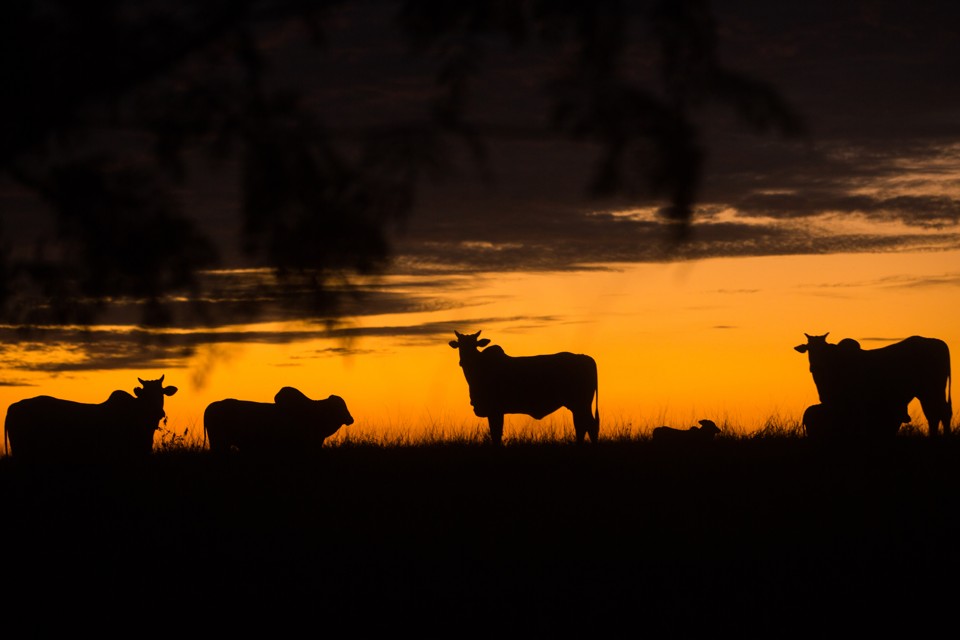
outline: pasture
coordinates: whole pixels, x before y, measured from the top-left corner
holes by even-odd
[[[260,622],[284,636],[299,628],[318,634],[340,628],[352,633],[401,631],[450,636],[516,636],[593,630],[617,637],[724,629],[774,634],[839,625],[862,631],[908,621],[914,630],[948,617],[957,602],[956,577],[960,562],[960,437],[930,440],[914,433],[865,448],[817,446],[786,427],[747,436],[729,435],[692,446],[661,446],[646,437],[613,438],[579,447],[567,441],[516,438],[498,450],[475,441],[430,441],[403,444],[338,441],[313,455],[280,459],[234,455],[218,459],[195,447],[172,441],[139,464],[24,464],[0,458],[4,623],[8,629],[27,624],[36,636],[54,628],[126,629],[131,620],[146,630],[251,629]]]

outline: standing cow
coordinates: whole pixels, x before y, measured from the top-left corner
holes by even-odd
[[[919,399],[931,436],[937,435],[941,426],[945,434],[950,433],[952,417],[950,356],[946,343],[938,339],[914,336],[878,349],[863,350],[855,340],[845,339],[836,344],[826,342],[827,334],[816,336],[806,335],[807,343],[796,346],[795,351],[808,354],[810,370],[823,408],[815,410],[812,418],[821,431],[857,434],[895,434],[902,423],[910,421],[906,408],[914,398]]]
[[[142,386],[134,389],[134,395],[117,389],[101,404],[80,403],[47,396],[40,396],[14,402],[8,409],[5,425],[8,450],[12,456],[28,458],[54,458],[127,457],[148,455],[152,452],[154,435],[161,420],[166,420],[163,398],[176,394],[177,388],[173,386],[163,386],[164,375],[157,380],[138,380]]]
[[[456,339],[449,342],[450,346],[459,351],[461,367],[468,385],[470,401],[476,416],[487,418],[492,442],[497,445],[501,444],[505,414],[526,414],[538,420],[564,406],[572,412],[577,443],[583,443],[586,435],[595,443],[599,436],[598,376],[596,363],[591,356],[566,352],[553,354],[522,357],[510,357],[497,345],[480,350],[491,342],[488,338],[479,339],[480,332],[466,336],[455,331]],[[595,396],[597,404],[595,414],[592,408]]]
[[[331,395],[326,399],[312,400],[294,387],[283,387],[275,396],[273,404],[233,399],[225,399],[210,403],[204,413],[204,429],[211,452],[222,453],[234,448],[242,452],[296,453],[314,451],[322,447],[324,440],[338,431],[341,426],[353,424],[354,420],[347,408],[345,401],[339,396]]]

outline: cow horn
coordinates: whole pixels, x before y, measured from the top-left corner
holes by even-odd
[[[138,377],[138,381],[141,385],[145,385],[145,383],[142,379]]]
[[[158,381],[161,385],[162,384],[165,376],[165,374],[162,374],[159,379]]]

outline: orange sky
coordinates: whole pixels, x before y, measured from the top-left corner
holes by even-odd
[[[430,429],[473,433],[486,426],[470,412],[465,380],[447,343],[455,331],[482,333],[514,356],[569,351],[591,354],[599,365],[601,435],[711,419],[748,433],[769,419],[796,420],[817,397],[804,357],[793,350],[806,333],[856,338],[869,349],[915,334],[937,337],[960,350],[960,140],[955,7],[922,8],[917,4],[802,4],[714,3],[658,16],[672,27],[652,25],[645,13],[594,3],[612,29],[582,28],[578,12],[548,8],[516,15],[530,35],[522,44],[508,25],[468,18],[478,7],[459,3],[431,36],[471,46],[410,47],[429,23],[397,21],[390,3],[346,3],[306,30],[297,18],[214,28],[219,12],[123,11],[102,23],[106,42],[142,42],[119,67],[110,46],[73,55],[92,36],[55,11],[17,15],[25,55],[10,80],[5,122],[16,123],[0,169],[0,271],[8,276],[0,348],[0,412],[18,399],[44,394],[91,403],[161,374],[180,391],[166,401],[171,429],[199,437],[203,407],[226,396],[269,402],[280,387],[292,384],[313,398],[343,395],[358,422],[346,431],[359,437],[416,436]],[[317,274],[350,274],[380,263],[381,249],[394,259],[392,272],[361,284],[369,297],[350,306],[341,328],[308,321],[237,326],[237,313],[253,308],[264,319],[316,318],[330,309],[304,306],[302,285]],[[509,417],[505,437],[523,430],[571,430],[566,411],[545,422]],[[89,304],[102,302],[109,327],[45,326],[42,320],[81,322]],[[173,334],[173,348],[141,343],[140,321]],[[688,243],[670,244],[677,213],[690,213]],[[194,42],[199,31],[216,38],[185,54],[173,33]],[[308,273],[305,282],[280,282],[272,266]],[[156,17],[164,38],[141,38]],[[43,325],[30,337],[21,337],[22,323]],[[190,296],[201,298],[203,314],[191,315]],[[600,61],[604,82],[588,82]],[[157,58],[184,62],[155,70]],[[78,76],[83,83],[36,82]],[[139,61],[150,71],[134,79]],[[158,56],[158,41],[174,54]]]
[[[794,420],[817,398],[805,358],[791,349],[809,334],[829,332],[833,340],[854,336],[868,349],[914,334],[943,338],[955,351],[960,343],[960,324],[956,320],[960,266],[960,251],[929,251],[916,253],[856,254],[820,256],[713,259],[665,264],[607,265],[602,270],[557,273],[450,276],[436,294],[455,307],[429,312],[347,319],[353,327],[402,327],[436,323],[450,330],[418,336],[318,339],[286,344],[225,344],[202,348],[180,365],[154,370],[81,371],[61,374],[4,372],[29,386],[0,386],[2,410],[18,399],[44,394],[85,402],[102,402],[114,388],[132,390],[137,377],[156,378],[162,373],[180,392],[167,400],[168,428],[200,437],[202,410],[210,402],[227,396],[268,402],[282,385],[293,385],[316,399],[335,393],[345,398],[357,422],[347,429],[356,437],[416,437],[425,433],[447,435],[485,428],[485,421],[472,416],[456,353],[446,345],[453,331],[479,331],[514,356],[569,350],[590,354],[598,361],[602,436],[617,431],[640,432],[662,424],[686,427],[705,417],[749,433],[771,418]],[[561,410],[540,424],[522,416],[507,417],[505,437],[527,430],[559,430],[573,437],[568,411]],[[63,356],[33,352],[21,354],[24,362]],[[475,318],[499,318],[481,326],[472,323]],[[922,424],[916,402],[910,412]],[[297,324],[270,328],[296,330]]]

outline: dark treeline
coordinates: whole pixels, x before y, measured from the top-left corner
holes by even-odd
[[[956,438],[901,437],[882,445],[823,448],[803,437],[724,438],[693,446],[659,446],[655,441],[605,442],[586,448],[559,444],[521,444],[504,448],[453,444],[412,447],[340,446],[298,459],[213,458],[200,452],[163,452],[132,465],[26,465],[11,458],[0,459],[4,601],[7,628],[26,621],[39,633],[68,621],[71,626],[93,624],[105,631],[133,619],[145,629],[229,630],[267,621],[277,634],[288,626],[316,633],[379,630],[492,637],[591,629],[618,637],[726,629],[777,634],[830,628],[867,630],[907,621],[918,631],[949,616],[959,558],[960,513],[956,508],[960,446]],[[61,615],[26,615],[28,608]]]

